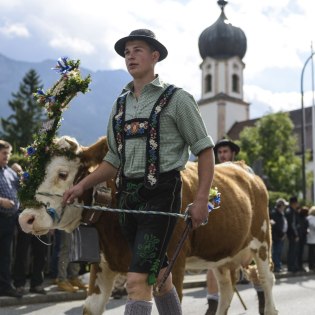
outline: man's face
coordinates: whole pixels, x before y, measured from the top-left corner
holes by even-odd
[[[285,206],[282,202],[278,207],[279,208],[277,208],[279,212],[284,213],[284,212],[286,208],[286,204]]]
[[[8,164],[11,153],[11,150],[9,149],[4,148],[0,150],[0,167],[3,167],[7,165]]]
[[[133,40],[127,42],[125,46],[125,61],[127,69],[131,76],[135,78],[140,78],[147,75],[148,73],[152,73],[154,71],[154,67],[159,58],[159,54],[157,51],[153,51],[150,47],[145,41],[139,40]]]
[[[297,211],[299,208],[299,203],[297,202],[293,202],[291,205],[292,208]]]
[[[218,148],[217,152],[217,156],[219,163],[227,162],[232,161],[234,161],[235,154],[234,150],[233,152],[229,146],[222,146]]]

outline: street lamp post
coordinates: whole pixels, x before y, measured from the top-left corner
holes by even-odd
[[[307,59],[304,64],[301,75],[301,144],[302,164],[302,186],[303,200],[305,204],[306,198],[306,182],[305,161],[305,120],[304,101],[304,97],[303,82],[304,72],[307,64],[312,58],[315,53],[315,52],[312,52],[310,56]],[[314,147],[313,149],[313,161],[314,159]]]

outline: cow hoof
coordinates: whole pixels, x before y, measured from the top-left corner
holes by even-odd
[[[208,300],[208,308],[205,315],[215,315],[216,313],[217,308],[218,306],[218,302],[217,300],[209,299]]]

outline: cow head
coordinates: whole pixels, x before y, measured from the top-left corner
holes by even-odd
[[[65,136],[60,138],[54,139],[58,154],[52,155],[46,166],[44,179],[37,189],[35,197],[42,204],[34,208],[28,207],[19,215],[19,224],[24,232],[39,235],[45,234],[51,229],[61,229],[70,232],[79,225],[81,219],[82,209],[71,205],[62,208],[62,194],[86,174],[91,167],[94,167],[100,163],[108,150],[107,141],[106,137],[101,138],[96,143],[89,147],[80,146],[74,138]],[[60,156],[60,152],[65,152],[66,154]]]

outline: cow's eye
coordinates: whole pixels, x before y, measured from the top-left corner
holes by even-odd
[[[59,172],[59,174],[58,175],[61,180],[66,180],[68,175],[68,173],[66,172],[61,172],[63,171]]]

